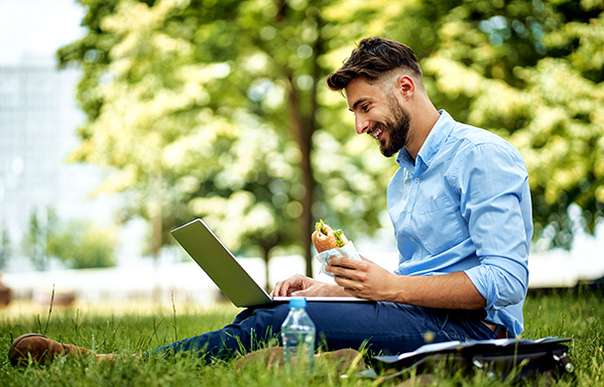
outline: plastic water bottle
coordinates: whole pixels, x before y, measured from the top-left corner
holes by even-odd
[[[314,357],[315,334],[316,330],[314,324],[305,310],[306,302],[305,298],[292,298],[289,303],[290,310],[281,327],[281,334],[283,346],[285,364],[288,366],[295,364],[304,368],[311,369],[313,365]]]

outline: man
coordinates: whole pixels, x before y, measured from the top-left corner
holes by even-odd
[[[369,38],[361,41],[344,65],[327,79],[327,83],[332,90],[344,90],[350,111],[354,114],[356,133],[372,135],[386,158],[395,155],[399,168],[390,182],[387,193],[388,210],[394,227],[400,259],[398,268],[393,274],[364,257],[361,262],[342,257],[332,259],[327,270],[335,275],[335,285],[298,275],[276,284],[272,295],[325,296],[351,295],[375,301],[367,303],[308,303],[307,310],[317,327],[317,337],[328,349],[357,348],[365,341],[371,350],[392,353],[411,351],[428,341],[473,340],[519,335],[523,328],[522,308],[528,281],[527,259],[532,231],[530,195],[526,168],[517,151],[502,139],[486,131],[457,122],[444,110],[438,111],[431,102],[423,85],[421,69],[412,50],[399,42],[380,38]],[[229,326],[158,348],[155,352],[195,351],[206,360],[229,357],[241,346],[248,351],[252,349],[254,339],[266,339],[277,335],[288,310],[287,304],[245,309]],[[39,336],[29,336],[13,345],[13,353],[28,353],[28,341],[42,346],[57,343]]]

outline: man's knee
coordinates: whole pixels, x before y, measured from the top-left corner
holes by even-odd
[[[254,307],[245,309],[245,310],[238,314],[232,324],[227,325],[225,328],[236,326],[253,334],[258,338],[268,338],[275,335],[280,332],[280,328],[289,311],[289,307],[287,303],[281,303],[268,306]]]

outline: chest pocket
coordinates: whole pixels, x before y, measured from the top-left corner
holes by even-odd
[[[438,194],[433,196],[423,195],[417,199],[416,205],[411,214],[411,226],[426,250],[432,255],[436,255],[461,242],[469,236],[468,228],[460,212],[459,205],[443,191]]]

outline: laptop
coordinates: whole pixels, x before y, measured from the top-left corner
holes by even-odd
[[[171,231],[172,235],[190,256],[207,274],[233,304],[239,307],[247,307],[264,305],[279,302],[286,302],[293,297],[271,297],[245,270],[237,261],[234,256],[204,222],[200,219],[196,219]],[[305,297],[307,301],[336,302],[372,302],[368,300],[354,297]]]

